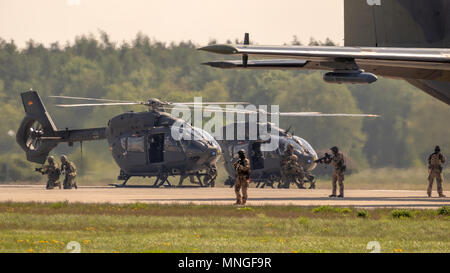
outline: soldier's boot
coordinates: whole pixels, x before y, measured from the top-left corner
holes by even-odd
[[[311,182],[309,189],[315,189],[315,182]]]
[[[445,198],[447,196],[443,194],[439,194],[440,199],[441,198]]]
[[[239,199],[237,199],[235,203],[235,205],[241,205],[241,200]]]
[[[342,192],[341,194],[336,197],[340,198],[344,198],[344,194]]]
[[[304,187],[304,182],[302,181],[295,181],[298,183],[296,183],[298,188],[301,189],[306,189],[306,187]]]
[[[338,197],[334,194],[332,194],[328,196],[331,198]]]
[[[54,188],[53,183],[52,184],[49,180],[49,182],[47,182],[46,187],[47,190],[50,190]]]
[[[76,190],[77,188],[77,184],[75,182],[73,185]]]

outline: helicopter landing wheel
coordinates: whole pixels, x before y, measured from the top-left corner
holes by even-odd
[[[268,178],[268,182],[261,187],[264,187],[266,185],[271,186],[269,187],[274,188],[274,184],[279,181],[280,181],[280,179],[277,175],[273,174],[270,174]],[[278,188],[280,185],[279,183]]]
[[[153,187],[158,188],[162,187],[160,186],[168,187],[172,187],[172,185],[168,179],[168,174],[166,173],[161,173],[156,179],[153,185]],[[166,183],[169,185],[164,185]]]
[[[307,178],[307,182],[310,182],[310,186],[309,189],[313,189],[317,188],[315,186],[315,177],[312,175],[307,175],[306,178]]]
[[[231,189],[234,185],[235,183],[235,181],[232,177],[228,176],[227,180],[225,181],[224,185],[228,185]]]
[[[215,181],[217,177],[217,170],[215,166],[211,166],[208,170],[206,175],[204,176],[203,185],[203,186],[208,187],[214,187],[215,185]],[[199,181],[201,181],[200,179],[199,177]]]

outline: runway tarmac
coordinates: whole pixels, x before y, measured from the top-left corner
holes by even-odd
[[[0,202],[12,201],[17,202],[55,202],[62,201],[92,203],[135,203],[188,204],[229,205],[234,203],[234,190],[230,188],[145,188],[141,187],[123,188],[118,188],[111,186],[105,186],[79,187],[78,189],[66,190],[55,189],[47,191],[44,186],[28,185],[0,185]],[[337,206],[349,206],[365,208],[378,208],[382,207],[395,208],[428,208],[433,209],[445,206],[450,206],[450,198],[436,198],[437,194],[433,193],[434,198],[426,198],[426,191],[384,190],[346,190],[344,199],[328,198],[330,190],[270,189],[264,189],[248,188],[249,199],[247,205],[253,206],[266,205],[320,206],[324,205]],[[449,191],[444,194],[450,196]]]

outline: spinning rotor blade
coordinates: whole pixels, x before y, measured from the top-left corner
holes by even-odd
[[[188,105],[186,106],[195,105],[247,105],[250,103],[246,102],[187,102],[185,103],[169,103],[172,105]]]
[[[50,96],[48,97],[55,98],[69,99],[80,100],[90,100],[95,101],[112,102],[133,102],[131,101],[116,100],[108,99],[90,98],[83,97],[79,97],[63,96]]]
[[[257,114],[257,112],[255,111],[250,111],[234,109],[218,108],[207,108],[202,110],[202,111],[207,112],[217,112],[232,113],[236,113],[253,114]]]
[[[369,114],[344,114],[340,113],[334,114],[328,114],[317,112],[281,112],[277,114],[281,115],[279,116],[302,117],[351,117],[379,117],[379,115]]]
[[[55,105],[58,107],[84,107],[101,106],[111,106],[130,105],[144,105],[147,103],[141,102],[118,102],[116,103],[101,103],[83,104],[65,104]]]

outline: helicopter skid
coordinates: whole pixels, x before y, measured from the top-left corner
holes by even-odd
[[[133,188],[162,188],[160,187],[169,188],[192,188],[211,187],[215,187],[215,182],[216,176],[211,177],[208,173],[194,174],[174,174],[163,173],[153,176],[146,176],[138,175],[132,176],[134,175],[119,176],[119,180],[124,180],[124,182],[120,184],[109,184],[109,185],[122,188],[128,187]],[[127,183],[131,177],[156,178],[152,185],[127,185]],[[169,180],[169,176],[173,177],[178,176],[180,180],[179,185],[173,185]],[[187,177],[193,185],[182,185],[182,183]]]

